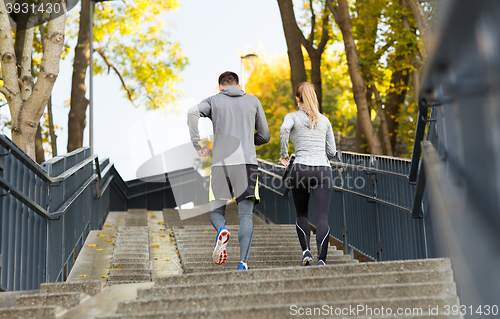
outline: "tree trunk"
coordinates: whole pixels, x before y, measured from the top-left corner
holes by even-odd
[[[371,121],[365,94],[365,85],[360,70],[358,55],[352,34],[351,25],[347,0],[338,0],[338,14],[334,13],[336,22],[342,33],[344,42],[348,68],[352,84],[354,99],[357,106],[359,122],[368,144],[369,149],[372,154],[381,155],[382,151],[381,144],[376,132]],[[327,2],[332,12],[337,11],[330,1]]]
[[[428,18],[419,1],[417,0],[404,0],[409,7],[415,19],[417,26],[420,33],[420,36],[423,42],[426,53],[429,49],[431,44],[432,32],[428,20]]]
[[[78,42],[75,48],[74,68],[73,69],[70,111],[68,117],[68,138],[67,151],[70,152],[83,146],[83,139],[84,129],[86,125],[86,112],[89,100],[85,97],[86,93],[85,81],[87,69],[89,65],[90,49],[89,37],[90,27],[90,5],[89,0],[82,0],[81,4],[81,8],[79,29]],[[91,1],[92,5],[94,5],[94,1]]]
[[[302,34],[298,28],[293,8],[293,4],[291,0],[278,0],[279,7],[288,51],[287,51],[289,59],[293,96],[299,83],[307,81],[307,77],[304,63],[304,59],[302,51],[301,42]]]
[[[52,90],[59,71],[59,64],[64,43],[64,38],[66,3],[61,0],[55,0],[52,5],[58,4],[64,13],[56,17],[54,11],[48,23],[48,40],[43,55],[42,63],[37,81],[33,82],[31,54],[33,49],[34,28],[38,19],[38,14],[32,14],[28,22],[24,37],[23,51],[21,60],[16,59],[14,40],[8,14],[4,2],[0,2],[0,50],[2,54],[1,67],[2,65],[3,86],[0,86],[0,91],[6,98],[8,102],[12,121],[11,132],[13,141],[34,160],[36,160],[35,143],[36,130]],[[19,77],[18,67],[21,71]]]
[[[57,137],[55,133],[54,122],[53,124],[52,104],[52,98],[50,97],[47,105],[47,109],[49,126],[50,141],[52,152],[52,157],[56,157],[57,155]]]
[[[418,108],[419,103],[419,99],[420,81],[420,77],[418,69],[414,69],[412,73],[413,90],[414,94],[414,102],[417,106]]]
[[[377,109],[378,114],[380,118],[379,137],[382,143],[382,149],[384,150],[384,154],[391,156],[394,156],[393,148],[391,143],[389,130],[388,128],[386,115],[382,107],[382,101],[378,90],[374,84],[373,90],[375,97],[375,101]]]
[[[321,65],[321,52],[320,54],[316,53],[316,52],[312,54],[308,50],[311,62],[311,82],[314,86],[316,94],[318,99],[319,105],[319,112],[322,113],[322,88]]]
[[[392,149],[395,150],[397,135],[399,124],[396,119],[400,112],[400,106],[405,100],[407,92],[406,87],[408,86],[410,70],[408,68],[403,70],[395,70],[391,77],[390,87],[396,89],[396,90],[391,91],[387,94],[385,107],[384,111]],[[409,23],[406,15],[402,15],[402,20],[403,32],[411,32]],[[404,57],[396,51],[396,60],[401,61]],[[405,0],[401,0],[400,3],[403,8],[406,8]],[[398,94],[397,88],[402,88]],[[382,131],[379,136],[382,136]]]
[[[23,10],[20,10],[20,12],[16,14],[17,13],[12,13],[13,20],[16,22],[15,45],[15,49],[16,57],[22,57],[23,55],[24,41],[25,43],[26,27],[31,13],[23,13]],[[24,0],[18,1],[22,8],[24,3],[28,3]],[[21,67],[18,70],[18,76],[21,77]],[[20,61],[17,62],[20,63]]]
[[[398,70],[393,72],[391,80],[391,87],[394,85],[395,88],[400,87],[404,87],[399,94],[397,91],[387,93],[386,102],[385,107],[387,126],[390,136],[391,146],[394,151],[396,142],[397,135],[397,131],[399,124],[396,120],[400,110],[400,104],[404,103],[407,92],[406,87],[408,85],[409,75],[409,70]]]
[[[44,152],[42,136],[41,131],[41,125],[38,125],[37,132],[36,130],[35,142],[36,162],[39,164],[43,163],[45,160],[45,152]]]

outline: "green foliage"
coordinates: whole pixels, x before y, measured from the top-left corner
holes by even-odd
[[[187,64],[187,60],[184,56],[179,43],[168,41],[169,35],[162,19],[162,15],[178,7],[178,0],[160,1],[135,0],[124,2],[103,2],[96,5],[94,31],[94,46],[102,50],[112,65],[118,69],[135,104],[142,104],[151,109],[166,107],[171,102],[181,95],[175,87],[175,83],[182,80],[179,74]],[[96,55],[95,62],[95,74],[101,74],[111,71],[107,63]]]
[[[291,83],[289,79],[290,70],[286,56],[277,56],[271,59],[259,58],[245,88],[247,93],[256,96],[262,103],[268,123],[271,137],[270,143],[257,147],[257,156],[272,162],[277,162],[280,156],[280,128],[286,115],[295,111],[295,104],[292,94]],[[325,54],[322,69],[323,83],[323,114],[331,120],[333,131],[341,131],[343,135],[349,135],[355,127],[356,119],[355,107],[350,88],[351,84],[348,77],[345,55],[343,52],[335,52],[331,54]],[[289,155],[294,152],[294,145],[289,142]]]
[[[268,160],[272,162],[277,162],[280,155],[280,127],[286,114],[295,110],[294,101],[291,95],[292,90],[289,78],[289,66],[286,56],[278,56],[268,61],[264,58],[260,57],[256,63],[254,70],[245,87],[246,92],[257,97],[260,101],[266,114],[271,137],[270,143],[257,147],[257,157]],[[294,152],[293,145],[289,150],[290,154]]]
[[[323,109],[323,113],[331,122],[333,131],[339,131],[344,136],[348,136],[353,134],[356,126],[356,106],[352,95],[351,84],[347,67],[345,53],[342,51],[334,51],[332,55],[327,52],[323,55],[322,68],[323,90],[323,98],[322,103]]]
[[[417,115],[416,109],[413,99],[411,83],[392,83],[391,79],[394,72],[401,72],[405,75],[409,75],[415,68],[414,63],[420,58],[419,53],[420,42],[415,31],[415,23],[410,10],[402,7],[400,1],[384,0],[357,0],[354,4],[352,9],[355,13],[352,20],[353,28],[353,34],[355,38],[360,58],[360,65],[365,84],[368,89],[374,86],[378,89],[383,104],[390,102],[390,94],[405,95],[405,102],[400,104],[398,112],[392,116],[399,125],[396,133],[411,150],[415,123],[414,121]],[[374,119],[374,125],[377,129],[381,121],[379,117],[373,118],[378,113],[375,107],[374,95],[368,102],[372,107],[372,119]],[[404,26],[403,19],[407,20],[409,28]]]

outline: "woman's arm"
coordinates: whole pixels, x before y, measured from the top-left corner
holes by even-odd
[[[331,157],[335,156],[336,152],[336,148],[335,139],[333,134],[333,130],[331,126],[331,124],[328,120],[328,126],[326,134],[326,147],[325,147],[327,155]]]
[[[288,152],[288,146],[289,136],[290,132],[293,127],[294,123],[293,117],[291,114],[287,114],[289,115],[286,115],[280,129],[280,145],[281,151],[280,158],[282,159],[286,159],[289,157]]]

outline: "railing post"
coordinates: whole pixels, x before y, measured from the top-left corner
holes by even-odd
[[[417,179],[418,165],[420,160],[421,152],[421,146],[420,142],[422,141],[424,137],[428,114],[428,105],[426,100],[422,98],[419,102],[419,111],[415,133],[413,151],[412,155],[410,171],[409,176],[409,180],[410,184],[415,184]]]
[[[381,261],[383,260],[382,255],[382,245],[380,231],[380,220],[379,216],[378,205],[376,201],[371,202],[375,205],[375,209],[376,231],[376,249],[377,261]],[[375,172],[370,172],[371,176],[374,198],[377,198],[377,173]],[[373,155],[370,156],[370,160],[369,167],[371,168],[375,168],[376,157]]]
[[[353,258],[354,260],[354,253],[353,248],[349,246],[348,235],[348,230],[346,213],[345,204],[345,194],[342,190],[344,187],[343,168],[341,165],[341,167],[338,171],[341,183],[341,191],[340,189],[341,195],[342,217],[343,225],[342,230],[342,234],[344,245],[344,251],[346,255],[350,255],[352,260]],[[342,163],[342,153],[341,151],[337,152],[337,153],[339,160],[340,163]]]

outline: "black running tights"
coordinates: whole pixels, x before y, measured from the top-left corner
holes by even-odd
[[[316,229],[316,239],[319,259],[326,261],[330,229],[329,230],[328,214],[333,188],[333,180],[331,168],[328,166],[311,166],[300,164],[294,164],[290,173],[290,184],[294,203],[297,215],[296,224],[296,229],[302,250],[310,249],[310,229],[308,219],[308,206],[311,193],[312,194]]]

